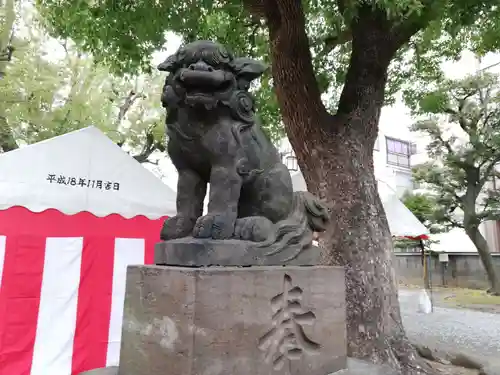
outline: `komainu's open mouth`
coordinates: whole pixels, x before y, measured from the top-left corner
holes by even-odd
[[[189,92],[210,93],[224,91],[231,87],[232,80],[226,72],[220,70],[202,71],[187,69],[183,69],[180,73],[178,77],[180,83],[188,93]]]

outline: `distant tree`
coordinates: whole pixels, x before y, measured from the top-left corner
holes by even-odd
[[[494,266],[487,242],[479,230],[480,223],[489,220],[498,220],[500,216],[500,195],[493,187],[493,180],[498,174],[496,167],[500,160],[500,87],[497,75],[479,74],[460,80],[447,80],[442,82],[433,89],[424,90],[419,93],[420,99],[414,106],[414,112],[422,118],[413,126],[413,130],[427,135],[430,139],[427,149],[430,161],[414,167],[414,179],[422,182],[435,193],[437,209],[434,215],[437,222],[447,226],[463,228],[477,249],[491,284],[491,292],[500,296],[500,279]]]
[[[15,4],[14,0],[6,0],[0,4],[0,82],[5,76],[7,67],[12,58],[13,50],[12,40],[13,38],[13,31],[16,18],[15,8]],[[0,150],[8,151],[13,149],[17,146],[15,140],[8,125],[5,114],[5,110],[0,104]]]
[[[415,216],[418,220],[428,228],[431,233],[438,233],[444,230],[443,226],[439,224],[436,215],[439,211],[435,198],[432,194],[414,193],[410,193],[408,192],[403,195],[402,200],[405,205]]]
[[[48,37],[44,29],[32,17],[27,35],[22,38],[12,38],[9,45],[16,48],[10,59],[5,61],[0,81],[0,151],[6,152],[25,144],[29,144],[92,125],[98,127],[120,146],[131,153],[139,162],[153,161],[150,157],[156,151],[163,151],[165,146],[164,131],[164,113],[159,106],[159,94],[164,80],[159,73],[119,77],[112,75],[107,67],[96,64],[91,56],[82,53],[71,43],[65,40],[60,42],[61,56],[53,56],[54,52],[46,50],[47,41],[52,42],[52,48],[57,41]]]

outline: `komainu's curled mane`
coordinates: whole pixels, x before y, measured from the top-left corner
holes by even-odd
[[[198,238],[226,239],[235,238],[254,242],[257,247],[268,249],[269,256],[286,250],[291,260],[311,244],[313,231],[318,232],[324,231],[328,220],[327,208],[309,192],[293,192],[291,177],[287,168],[282,162],[276,149],[261,130],[255,115],[254,101],[249,91],[250,83],[266,70],[266,66],[257,61],[244,58],[236,58],[222,45],[207,41],[198,41],[182,47],[159,66],[159,70],[168,72],[162,95],[162,104],[167,110],[168,153],[179,174],[177,194],[177,215],[166,220],[160,236],[164,240],[190,236]],[[208,183],[210,187],[208,212],[203,216],[203,205]]]

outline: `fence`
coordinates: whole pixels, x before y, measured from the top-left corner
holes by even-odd
[[[448,253],[448,262],[440,262],[437,256],[431,256],[430,274],[433,286],[462,287],[476,289],[487,289],[489,285],[485,271],[481,261],[477,253]],[[416,285],[423,285],[423,272],[422,257],[420,253],[394,253],[395,266],[398,279],[401,283]],[[500,254],[492,254],[495,267],[500,271]]]

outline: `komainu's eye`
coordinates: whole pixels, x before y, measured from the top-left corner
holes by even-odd
[[[220,60],[219,56],[214,52],[216,51],[203,50],[202,53],[202,57],[205,62],[211,66],[214,67],[218,66],[220,64]]]

